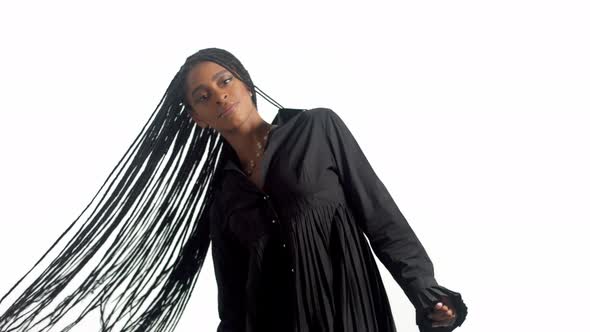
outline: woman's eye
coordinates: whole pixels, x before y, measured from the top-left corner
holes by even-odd
[[[202,95],[198,97],[197,96],[196,102],[201,102],[205,100],[206,95]],[[230,78],[227,78],[222,81],[224,85],[228,85],[231,80],[234,78],[232,77],[228,77]]]

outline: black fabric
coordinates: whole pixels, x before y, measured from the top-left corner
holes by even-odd
[[[308,110],[281,109],[272,123],[278,125],[270,133],[260,166],[264,182],[263,192],[250,182],[240,168],[236,155],[230,150],[214,193],[210,217],[213,258],[219,293],[220,332],[241,331],[336,331],[341,332],[364,331],[396,331],[386,292],[371,247],[416,308],[416,322],[422,331],[450,331],[464,322],[468,310],[459,294],[437,284],[429,257],[385,187],[373,170],[353,136],[339,116],[331,109],[317,108]],[[444,328],[432,328],[430,319],[426,317],[438,299],[444,296],[451,298],[458,312],[455,325]]]

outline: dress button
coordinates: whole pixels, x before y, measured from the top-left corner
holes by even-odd
[[[263,199],[264,197],[264,200],[268,200],[269,196],[268,195],[264,195]]]
[[[271,222],[274,224],[276,221],[274,218]]]
[[[283,243],[282,246],[284,249],[286,246],[286,244]]]
[[[296,270],[293,268],[292,267],[291,272],[294,272]]]

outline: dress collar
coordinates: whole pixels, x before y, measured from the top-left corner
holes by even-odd
[[[276,127],[271,130],[275,131],[298,114],[306,110],[304,109],[281,108],[271,123],[271,125],[276,125]],[[244,173],[238,165],[239,163],[237,155],[233,149],[227,143],[227,150],[229,153],[229,158],[225,161],[224,170],[235,170]],[[270,140],[270,134],[269,137]],[[268,141],[267,144],[268,147]]]

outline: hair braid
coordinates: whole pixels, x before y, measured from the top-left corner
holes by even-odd
[[[213,61],[229,70],[253,90],[252,99],[256,106],[255,86],[241,62],[230,53],[220,48],[203,49],[188,57],[169,85],[154,112],[89,204],[32,268],[0,300],[0,304],[8,306],[0,312],[0,331],[48,331],[59,323],[65,332],[94,310],[100,310],[102,331],[172,331],[178,322],[196,282],[210,244],[208,212],[220,160],[226,158],[228,146],[218,132],[196,126],[187,111],[185,100],[185,86],[186,76],[192,67],[202,61]],[[67,315],[75,309],[73,318]]]

